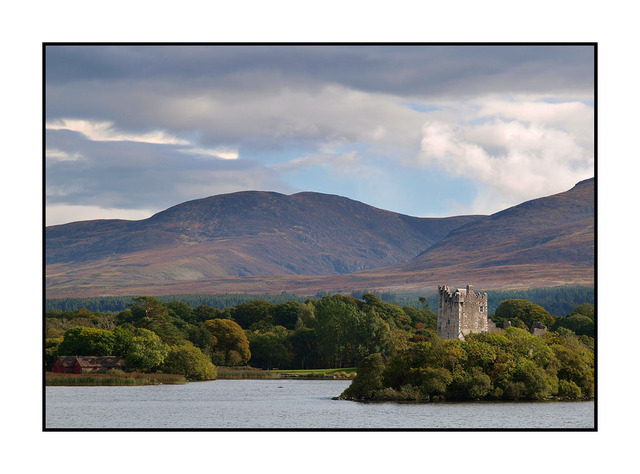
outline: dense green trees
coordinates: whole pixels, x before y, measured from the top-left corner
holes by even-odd
[[[362,362],[358,367],[358,374],[352,383],[343,393],[343,398],[354,398],[366,400],[374,398],[376,393],[383,388],[383,372],[385,368],[382,355],[378,353],[374,353],[364,358]]]
[[[195,309],[194,314],[198,322],[203,322],[212,319],[221,318],[223,314],[223,311],[203,304],[204,305],[200,305]]]
[[[131,312],[133,313],[134,319],[138,320],[144,318],[152,319],[153,318],[167,313],[167,309],[164,304],[154,297],[145,296],[134,297],[131,306]]]
[[[580,389],[580,392],[583,397],[593,397],[595,390],[595,379],[594,375],[595,359],[591,338],[584,336],[576,336],[571,333],[563,335],[556,333],[552,333],[546,338],[550,341],[554,356],[557,361],[556,368],[558,379],[573,383]]]
[[[557,321],[556,328],[562,327],[570,330],[578,335],[584,335],[594,337],[595,333],[595,311],[594,306],[588,303],[583,303],[574,307],[573,311],[564,318],[559,318]]]
[[[58,355],[72,355],[89,356],[87,355],[101,356],[112,355],[116,341],[112,331],[108,330],[79,326],[66,331],[63,340],[58,349]]]
[[[165,303],[165,307],[167,308],[168,312],[181,320],[191,324],[195,324],[199,320],[195,310],[185,303],[180,301],[174,301]],[[205,319],[211,319],[216,316],[214,316]]]
[[[513,326],[520,326],[527,329],[531,328],[533,322],[540,322],[547,327],[551,327],[555,323],[555,319],[542,307],[525,300],[519,299],[513,299],[504,301],[496,308],[494,316],[492,316],[492,320],[497,323],[502,323],[510,320]],[[503,325],[499,324],[500,328]]]
[[[163,362],[167,354],[167,347],[154,332],[140,328],[136,328],[132,331],[122,327],[117,327],[112,331],[78,326],[67,331],[58,347],[57,355],[88,355],[99,356],[116,355],[125,357],[128,367],[144,371],[150,371],[158,368]]]
[[[524,330],[513,327],[499,333],[470,334],[465,340],[443,340],[435,336],[425,342],[414,343],[406,350],[397,352],[387,360],[382,371],[382,383],[378,379],[381,368],[378,361],[375,372],[358,370],[358,374],[352,386],[340,396],[347,399],[410,400],[538,400],[553,397],[576,398],[594,396],[594,361],[592,349],[573,333],[564,334],[548,333],[541,337],[537,337]]]
[[[516,290],[488,290],[489,302],[489,314],[493,313],[500,302],[510,299],[523,299],[544,307],[552,315],[567,315],[575,305],[585,302],[594,303],[594,287],[578,286],[559,286],[559,287]],[[303,302],[307,299],[288,293],[259,295],[251,294],[235,294],[190,294],[159,296],[155,298],[163,302],[178,301],[183,302],[194,308],[202,305],[214,308],[220,311],[231,308],[243,303],[259,299],[270,302],[274,305],[291,301]],[[67,313],[83,308],[87,308],[94,313],[118,312],[128,307],[132,301],[132,297],[116,296],[107,297],[47,299],[45,303],[46,311],[50,313],[57,311]],[[426,303],[432,308],[437,308],[437,294],[434,292],[426,296],[422,294],[399,294],[384,292],[377,294],[379,298],[388,303],[402,307],[406,306],[418,308],[424,308]],[[368,291],[355,291],[350,295],[360,299]],[[320,291],[313,299],[319,300],[327,294]],[[206,317],[199,320],[201,322],[214,317]]]
[[[319,346],[315,330],[308,327],[301,327],[290,333],[287,339],[291,345],[291,362],[290,367],[294,367],[300,369],[319,368],[321,367]]]
[[[151,372],[161,370],[170,352],[168,343],[187,343],[185,338],[187,333],[178,328],[185,328],[189,325],[183,320],[177,325],[172,322],[177,318],[171,315],[171,309],[153,298],[137,298],[130,309],[124,310],[115,317],[110,316],[107,320],[121,323],[112,330],[78,325],[66,330],[62,338],[46,338],[46,362],[51,365],[56,355],[92,355],[97,356],[112,355],[125,357],[127,368],[138,371]],[[86,310],[75,313],[68,324],[78,323],[104,325],[105,320],[103,315],[94,315]],[[59,323],[51,328],[53,334],[57,334]],[[182,306],[174,306],[177,310],[182,310],[184,315],[188,317]],[[200,350],[194,347],[206,359],[211,362]],[[64,321],[60,314],[58,321]]]
[[[153,297],[138,297],[131,300],[130,306],[117,314],[93,313],[86,309],[47,312],[45,322],[45,354],[48,365],[59,355],[120,355],[125,357],[129,367],[142,371],[174,371],[196,381],[212,378],[211,367],[247,365],[267,369],[296,369],[360,367],[358,380],[348,394],[355,398],[430,400],[521,399],[541,399],[557,396],[567,398],[592,397],[594,392],[594,343],[595,311],[590,303],[576,305],[567,317],[552,316],[541,307],[525,300],[506,300],[499,305],[494,318],[527,328],[536,320],[548,326],[549,332],[540,338],[516,327],[495,333],[470,335],[463,341],[446,341],[435,336],[436,317],[425,298],[421,307],[392,305],[369,292],[359,298],[335,295],[314,299],[273,303],[262,300],[245,302],[223,310],[200,304],[195,309],[181,301],[163,302]]]
[[[316,321],[315,327],[321,359],[327,367],[347,367],[356,365],[366,356],[375,353],[388,353],[390,349],[390,327],[373,309],[365,312],[358,308],[358,302],[346,297],[325,297],[315,307]]]
[[[232,319],[245,329],[249,329],[254,324],[263,321],[271,321],[272,317],[271,313],[274,305],[262,300],[258,300],[240,304],[235,307],[230,309],[229,313]]]
[[[124,344],[132,348],[134,333],[140,338],[141,328],[157,335],[166,348],[190,342],[218,365],[250,365],[267,368],[314,368],[354,366],[367,355],[378,352],[386,356],[395,348],[404,347],[410,338],[424,338],[430,327],[435,329],[435,315],[426,308],[401,307],[384,302],[372,294],[365,294],[362,299],[338,295],[326,296],[319,300],[291,301],[274,304],[261,300],[245,302],[224,311],[201,304],[194,309],[180,300],[164,303],[154,297],[138,297],[131,299],[129,307],[116,314],[93,313],[85,309],[69,312],[53,311],[47,314],[47,337],[51,339],[49,346],[50,357],[54,357],[61,342],[53,343],[64,335],[65,331],[77,325],[97,329],[117,330],[119,347],[113,352],[125,353]],[[139,361],[137,365],[148,369],[152,365]]]
[[[292,358],[292,348],[287,336],[287,330],[282,326],[277,326],[267,331],[253,331],[248,332],[248,337],[251,349],[251,366],[267,369],[288,367]]]
[[[272,310],[273,318],[273,324],[285,327],[287,329],[293,330],[299,322],[302,324],[301,317],[305,311],[305,306],[301,303],[294,301],[275,305]]]
[[[595,333],[595,310],[593,305],[587,302],[575,305],[572,311],[565,317],[559,317],[550,315],[545,309],[528,301],[517,299],[510,299],[500,303],[491,319],[501,328],[505,321],[510,321],[513,326],[529,329],[534,322],[540,322],[549,329],[554,331],[560,328],[566,328],[578,335],[583,335],[594,337]]]
[[[114,333],[119,342],[119,350],[117,354],[125,357],[126,365],[131,368],[146,372],[157,370],[163,363],[168,353],[168,347],[157,334],[150,330],[142,328],[136,328],[132,331],[122,328],[115,328]]]

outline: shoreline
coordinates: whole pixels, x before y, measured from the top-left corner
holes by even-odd
[[[146,374],[134,372],[128,373],[88,373],[78,374],[45,372],[45,386],[137,386],[170,384],[173,385],[180,385],[185,384],[189,381],[183,376],[174,374]]]
[[[48,371],[45,374],[45,386],[136,386],[170,384],[183,384],[191,382],[183,376],[175,374],[168,374],[129,372],[85,373],[81,374],[63,373],[56,373]],[[266,370],[248,367],[237,368],[225,367],[217,367],[218,374],[215,380],[280,380],[289,379],[312,380],[354,380],[356,373],[356,368],[338,369],[281,370]]]

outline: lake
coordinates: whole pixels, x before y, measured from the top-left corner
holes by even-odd
[[[112,429],[594,429],[594,402],[521,402],[429,403],[425,404],[405,403],[365,403],[332,400],[352,382],[347,380],[286,380],[221,380],[174,385],[166,385],[131,387],[46,387],[45,428],[81,429],[85,428]]]

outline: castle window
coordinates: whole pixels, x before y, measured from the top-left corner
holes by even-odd
[[[479,312],[484,312],[484,306],[480,305],[482,306],[479,306]]]

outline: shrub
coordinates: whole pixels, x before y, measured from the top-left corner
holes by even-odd
[[[421,393],[432,398],[435,396],[440,396],[445,394],[449,385],[450,385],[453,380],[453,376],[449,370],[445,368],[440,368],[426,367],[416,369],[422,381],[420,385]]]
[[[372,399],[375,391],[382,388],[383,372],[385,367],[381,355],[377,353],[366,357],[358,367],[357,374],[350,386],[344,391],[340,398]]]
[[[390,387],[387,387],[376,391],[373,396],[374,399],[380,401],[428,401],[428,396],[425,400],[425,398],[416,387],[409,385],[405,385],[396,390]]]
[[[527,388],[525,384],[521,382],[507,382],[504,387],[503,398],[513,400],[518,400],[526,397]]]
[[[558,395],[559,397],[571,399],[577,399],[582,397],[582,393],[581,389],[575,382],[571,381],[563,380],[559,381]]]
[[[191,380],[214,380],[217,376],[217,370],[208,357],[203,354],[198,348],[189,343],[170,347],[169,352],[165,360],[164,366],[164,370],[169,373],[182,375]]]
[[[521,322],[528,329],[535,320],[541,322],[548,327],[554,323],[554,319],[543,307],[522,299],[511,299],[502,302],[496,309],[493,318],[494,322],[499,323],[509,320],[513,323]]]
[[[143,328],[136,328],[131,339],[127,344],[125,348],[125,357],[127,366],[133,368],[144,371],[151,371],[160,367],[165,360],[168,352],[168,346],[164,343],[158,335],[151,331]]]

